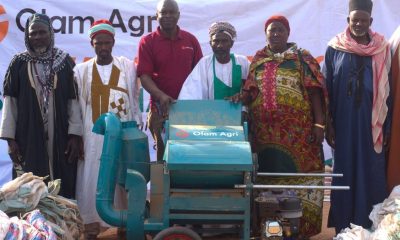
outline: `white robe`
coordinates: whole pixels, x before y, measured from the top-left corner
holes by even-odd
[[[389,42],[391,46],[392,55],[394,54],[397,48],[400,44],[400,26],[399,26],[392,35],[390,39],[389,38]]]
[[[202,58],[195,67],[185,81],[180,92],[178,99],[183,100],[189,100],[214,99],[214,86],[213,63],[213,53]],[[215,60],[215,68],[216,76],[226,85],[230,87],[232,86],[232,60],[225,64],[222,64]],[[241,65],[242,73],[242,79],[247,79],[249,71],[249,67],[250,63],[246,56],[238,55],[234,54],[236,65]]]
[[[79,101],[82,112],[83,125],[84,159],[78,162],[76,194],[77,201],[81,216],[85,224],[99,222],[104,226],[106,226],[99,216],[96,210],[96,192],[100,161],[103,144],[103,136],[92,132],[93,122],[92,117],[91,92],[92,72],[95,59],[76,65],[74,69],[75,77],[78,85],[79,97]],[[136,72],[134,62],[124,57],[114,57],[112,64],[101,66],[96,64],[98,72],[103,84],[107,85],[111,74],[113,63],[120,71],[118,86],[128,91],[128,96],[129,100],[125,99],[125,106],[127,110],[126,115],[123,114],[120,116],[122,121],[136,120],[138,124],[142,124],[142,120],[140,112],[138,99],[139,95],[139,83],[136,78]],[[122,92],[111,89],[109,103],[115,101],[122,97],[123,98],[128,97]],[[121,205],[124,199],[118,199],[118,193],[116,193],[116,201],[122,201],[119,204],[115,201],[115,205]],[[109,104],[109,112],[113,110]]]

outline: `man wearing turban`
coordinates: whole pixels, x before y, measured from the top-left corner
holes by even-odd
[[[243,81],[247,78],[250,63],[246,56],[234,54],[230,52],[236,38],[236,30],[229,22],[215,22],[209,28],[210,43],[213,53],[202,58],[185,81],[180,92],[178,99],[223,99],[234,95],[239,92]]]
[[[345,177],[333,178],[333,185],[351,186],[349,191],[332,191],[331,196],[331,205],[328,223],[328,227],[335,227],[337,232],[347,227],[352,223],[367,228],[372,227],[369,215],[374,205],[381,202],[387,197],[386,174],[386,141],[388,129],[388,121],[389,73],[391,60],[389,44],[382,35],[369,29],[373,20],[371,16],[372,0],[349,0],[348,26],[345,31],[335,36],[328,44],[324,62],[323,73],[325,77],[329,100],[329,109],[330,117],[327,121],[327,141],[334,149],[334,173],[342,173]]]
[[[49,176],[51,180],[61,179],[61,189],[59,194],[68,198],[75,198],[75,187],[76,169],[82,130],[82,124],[77,96],[77,87],[73,77],[73,71],[74,63],[69,54],[59,49],[54,46],[54,33],[50,19],[47,15],[35,13],[27,20],[25,28],[25,39],[26,51],[16,54],[9,65],[4,81],[4,105],[0,133],[0,137],[8,141],[9,154],[14,164],[13,178],[18,174],[15,170],[21,167],[24,172],[29,172],[42,177]]]
[[[115,43],[115,31],[111,24],[108,20],[98,20],[93,23],[89,30],[90,43],[97,55],[90,60],[76,65],[74,69],[75,74],[75,78],[78,84],[79,98],[79,102],[82,110],[83,126],[84,156],[84,160],[78,162],[77,186],[77,201],[80,212],[85,225],[85,233],[86,239],[96,238],[100,231],[100,226],[106,226],[104,222],[99,217],[96,210],[96,192],[100,161],[103,144],[103,136],[93,133],[92,130],[94,123],[102,113],[113,112],[123,121],[136,121],[137,124],[141,124],[141,118],[138,99],[139,93],[139,84],[136,80],[136,72],[134,62],[124,57],[117,57],[112,55],[112,50]],[[126,208],[126,195],[123,189],[117,185],[115,202],[117,208]]]

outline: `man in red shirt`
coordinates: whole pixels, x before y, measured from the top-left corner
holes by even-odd
[[[156,16],[159,23],[157,30],[143,37],[139,44],[137,73],[145,90],[151,94],[150,109],[148,120],[148,125],[157,146],[157,161],[162,161],[164,146],[161,136],[162,125],[164,121],[168,116],[168,112],[169,104],[173,103],[178,96],[182,86],[185,80],[197,63],[202,57],[202,52],[198,40],[191,34],[181,29],[177,25],[180,14],[178,5],[175,0],[163,0],[158,3]]]

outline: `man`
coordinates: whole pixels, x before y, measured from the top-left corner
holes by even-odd
[[[349,5],[348,27],[345,31],[337,35],[328,43],[323,70],[326,79],[326,83],[329,99],[330,120],[328,120],[327,141],[335,149],[334,156],[334,173],[343,173],[344,177],[333,179],[332,185],[350,185],[350,191],[333,191],[331,195],[331,205],[328,226],[335,227],[337,232],[353,223],[368,229],[372,224],[368,217],[374,204],[381,202],[387,197],[386,184],[386,166],[384,141],[386,134],[389,90],[390,48],[383,36],[369,29],[373,20],[371,16],[372,4],[371,0],[350,0]]]
[[[151,96],[150,109],[148,119],[148,125],[157,146],[157,160],[162,161],[164,149],[164,144],[161,137],[162,125],[168,114],[169,105],[177,99],[183,83],[187,77],[202,57],[202,52],[198,41],[193,35],[179,28],[177,24],[180,14],[178,5],[175,0],[162,0],[158,3],[156,16],[159,23],[157,30],[142,38],[139,44],[138,55],[138,75],[145,90],[149,92]]]
[[[38,176],[49,176],[51,180],[56,179],[61,179],[61,190],[59,194],[68,198],[74,198],[77,160],[79,154],[80,138],[82,131],[82,125],[77,97],[77,88],[73,78],[73,61],[67,53],[54,46],[54,34],[50,19],[47,15],[34,13],[27,21],[25,28],[25,39],[26,51],[14,56],[7,71],[4,82],[4,106],[0,133],[0,137],[8,142],[10,156],[14,164],[14,169],[21,164],[23,172],[31,172]]]
[[[400,140],[400,121],[399,123],[400,115],[400,25],[392,36],[389,41],[391,45],[392,55],[391,73],[392,79],[392,84],[391,88],[392,92],[392,101],[393,105],[392,114],[390,141],[388,159],[388,165],[387,169],[388,179],[387,177],[388,185],[388,191],[391,192],[395,186],[400,185],[400,176],[399,172],[400,166],[400,150],[399,146]]]
[[[99,217],[96,210],[96,192],[100,161],[103,145],[103,136],[93,133],[92,129],[95,122],[101,114],[108,112],[113,112],[123,121],[136,121],[136,123],[141,124],[141,118],[138,101],[139,91],[134,62],[124,57],[116,57],[112,55],[112,50],[115,43],[114,35],[115,31],[110,22],[106,20],[99,20],[94,22],[89,30],[89,35],[91,40],[91,44],[97,56],[86,62],[77,65],[74,69],[79,92],[79,102],[82,110],[83,126],[84,154],[84,160],[78,162],[77,191],[77,198],[79,210],[85,225],[85,231],[86,239],[96,238],[100,231],[100,226],[106,226]],[[126,208],[126,195],[123,189],[117,185],[116,188],[116,208]]]
[[[178,98],[181,99],[223,99],[232,96],[240,91],[242,83],[247,77],[249,70],[249,61],[245,56],[232,54],[230,52],[236,38],[236,30],[229,22],[216,22],[211,25],[209,30],[210,40],[210,45],[213,51],[213,53],[202,58],[185,81]]]

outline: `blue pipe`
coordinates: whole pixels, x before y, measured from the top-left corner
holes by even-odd
[[[129,189],[129,197],[129,203],[135,203],[134,207],[130,207],[128,210],[127,236],[127,239],[131,239],[140,240],[144,239],[145,234],[144,233],[145,207],[146,203],[147,187],[147,182],[143,175],[139,172],[132,169],[128,169],[126,179],[126,185]]]
[[[127,218],[128,210],[118,210],[114,209],[113,205],[116,181],[116,175],[118,168],[118,162],[120,155],[122,143],[122,124],[116,115],[112,113],[104,113],[96,121],[93,127],[92,132],[99,134],[104,135],[104,140],[101,158],[100,161],[100,166],[97,185],[96,200],[96,208],[99,215],[105,222],[113,226],[121,227],[125,227],[127,223]]]

